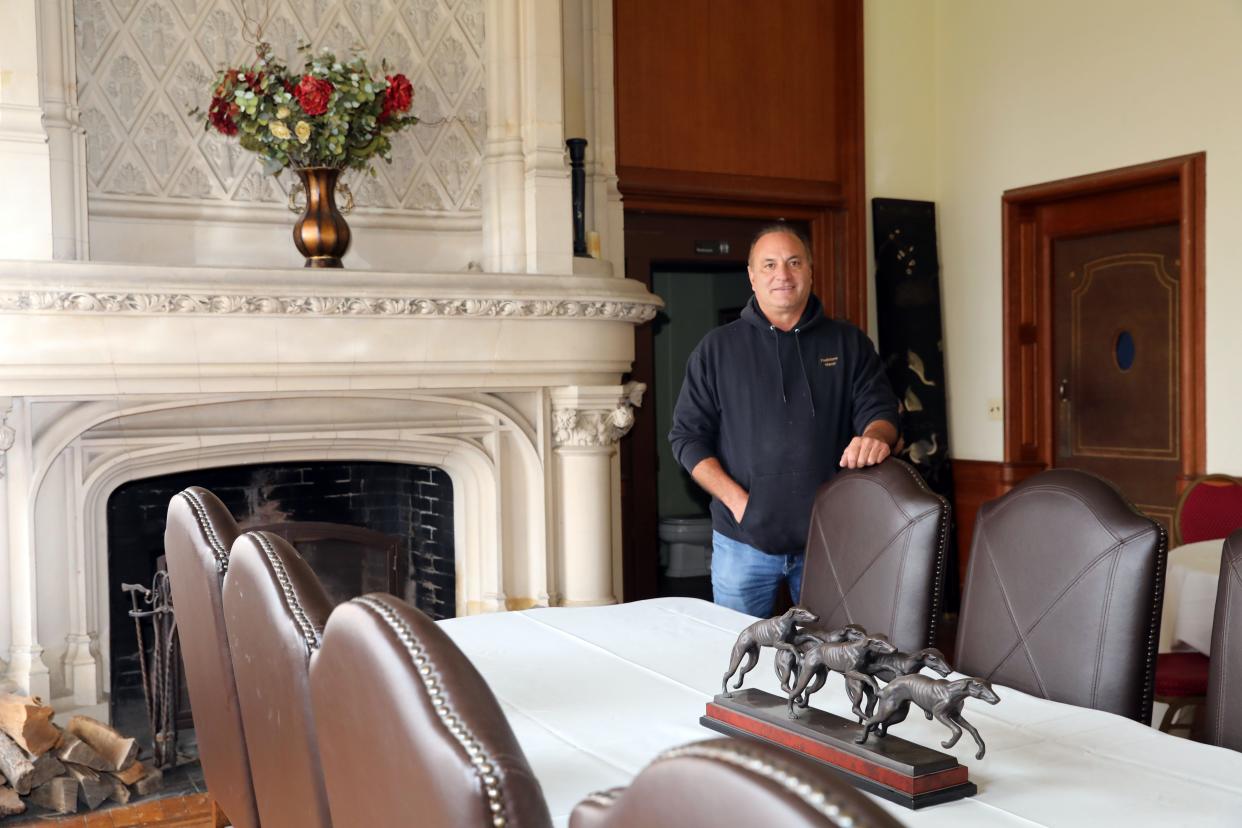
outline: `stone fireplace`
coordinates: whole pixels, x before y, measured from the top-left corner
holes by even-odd
[[[17,0],[0,40],[0,67],[12,81],[0,108],[0,166],[10,196],[1,205],[0,278],[0,596],[0,675],[66,710],[104,702],[109,684],[108,499],[134,481],[234,467],[378,463],[439,468],[453,489],[453,611],[460,615],[536,606],[610,603],[621,598],[618,440],[628,429],[644,389],[622,382],[634,359],[634,326],[652,318],[661,301],[624,275],[622,212],[615,161],[611,2],[464,0],[386,4],[382,13],[358,3],[272,4],[271,33],[303,30],[315,48],[360,38],[373,55],[394,49],[410,69],[425,120],[376,179],[358,181],[359,210],[349,218],[356,239],[342,271],[296,269],[281,185],[261,175],[254,157],[186,120],[189,99],[209,92],[203,73],[249,54],[251,47],[219,33],[242,28],[238,3],[147,3],[132,14],[109,2]],[[599,239],[598,258],[575,258],[566,137],[588,138],[586,223]]]
[[[4,474],[0,481],[0,592],[12,599],[0,619],[0,645],[9,679],[66,707],[99,704],[109,688],[108,499],[130,481],[237,466],[327,463],[394,463],[441,468],[454,490],[454,610],[459,615],[535,606],[606,604],[620,598],[619,469],[616,442],[628,429],[643,389],[617,384],[633,358],[633,325],[652,317],[659,302],[637,283],[609,277],[514,274],[393,274],[350,272],[321,276],[314,295],[305,295],[306,271],[170,268],[82,263],[0,263],[0,380]]]

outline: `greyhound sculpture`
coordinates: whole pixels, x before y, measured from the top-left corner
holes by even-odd
[[[918,674],[925,666],[942,676],[947,676],[952,671],[941,652],[934,648],[926,648],[911,654],[899,652],[877,655],[861,667],[860,671],[888,683],[900,676]],[[852,703],[852,712],[862,724],[875,710],[876,694],[870,685],[851,679],[846,679],[847,694]]]
[[[906,719],[911,702],[920,707],[929,719],[933,718],[948,727],[952,733],[949,739],[941,743],[946,750],[958,742],[964,729],[970,732],[978,748],[975,758],[982,759],[985,753],[985,745],[976,728],[962,717],[962,709],[966,698],[977,698],[993,705],[999,702],[999,698],[988,682],[977,678],[967,678],[951,681],[913,674],[896,677],[879,692],[877,710],[863,722],[863,730],[855,741],[860,744],[865,743],[872,730],[878,729],[880,736],[886,735],[888,728]]]
[[[804,631],[796,635],[793,644],[797,649],[797,653],[784,649],[778,649],[775,656],[775,668],[782,690],[788,694],[798,679],[799,671],[799,663],[803,655],[813,647],[826,643],[840,643],[856,641],[866,636],[866,630],[858,624],[848,624],[843,627],[826,633],[815,631]]]
[[[875,655],[896,653],[896,648],[883,636],[867,635],[855,641],[838,643],[824,643],[810,648],[801,659],[797,684],[789,691],[788,712],[789,718],[796,718],[795,705],[807,708],[810,696],[824,685],[829,671],[842,673],[848,679],[852,678],[871,685],[873,689],[879,689],[875,679],[860,670]],[[797,653],[797,649],[790,642],[774,645],[781,649]]]
[[[794,606],[780,616],[758,621],[744,629],[738,637],[732,649],[729,667],[722,680],[722,694],[728,697],[728,681],[740,667],[744,656],[747,662],[741,668],[733,689],[740,689],[746,673],[753,669],[758,660],[759,649],[764,646],[774,647],[781,644],[791,647],[797,631],[797,624],[813,623],[818,620],[818,616],[805,608],[798,606]]]

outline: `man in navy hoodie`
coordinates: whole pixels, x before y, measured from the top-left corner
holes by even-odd
[[[747,264],[753,295],[738,320],[707,333],[689,358],[669,437],[674,456],[712,497],[713,536],[712,579],[715,602],[755,616],[770,616],[779,584],[786,579],[795,602],[800,594],[804,550],[815,491],[841,468],[858,468],[882,462],[897,441],[898,405],[872,342],[851,323],[825,318],[820,300],[811,293],[812,270],[808,244],[794,228],[777,224],[761,230],[754,239]]]

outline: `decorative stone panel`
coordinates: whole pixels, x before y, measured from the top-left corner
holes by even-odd
[[[380,175],[346,173],[360,211],[460,218],[479,216],[481,166],[486,128],[483,60],[484,38],[484,0],[97,0],[76,0],[74,7],[79,99],[87,145],[88,195],[105,203],[176,204],[196,203],[207,208],[239,205],[283,203],[294,176],[286,171],[276,178],[263,175],[254,156],[233,140],[202,129],[202,119],[187,114],[192,107],[207,108],[213,75],[220,67],[252,61],[256,15],[265,14],[262,32],[278,56],[296,66],[299,42],[348,54],[359,47],[377,65],[382,61],[411,77],[416,89],[413,111],[425,121],[394,140],[393,164],[375,163]]]

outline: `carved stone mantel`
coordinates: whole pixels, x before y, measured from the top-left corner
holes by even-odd
[[[661,303],[638,282],[610,277],[476,273],[422,274],[345,271],[329,276],[305,270],[168,267],[95,263],[0,261],[0,394],[116,393],[144,388],[161,393],[292,388],[305,376],[310,387],[323,387],[331,376],[336,388],[508,386],[514,374],[538,386],[614,384],[633,360],[633,325],[651,319]]]
[[[129,480],[196,468],[307,459],[382,460],[438,465],[454,481],[458,610],[464,614],[545,605],[607,603],[620,598],[620,519],[616,440],[628,429],[643,387],[619,384],[633,362],[634,326],[652,317],[662,303],[637,282],[609,277],[461,273],[437,274],[159,267],[89,263],[0,261],[0,439],[6,472],[0,480],[0,583],[12,599],[0,614],[0,655],[17,685],[69,706],[95,704],[107,689],[108,620],[106,510],[108,494]]]

